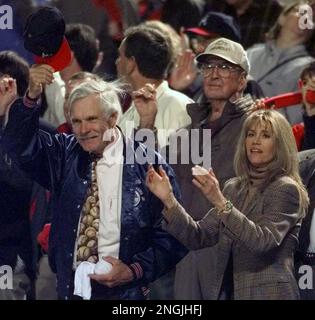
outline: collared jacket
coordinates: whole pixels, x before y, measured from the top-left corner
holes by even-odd
[[[70,296],[73,284],[73,268],[74,250],[80,216],[85,199],[87,191],[91,183],[91,166],[92,160],[90,154],[83,150],[73,135],[58,134],[52,135],[38,129],[39,108],[25,106],[27,99],[15,101],[10,111],[9,121],[6,127],[3,138],[3,147],[19,161],[21,167],[32,175],[33,179],[52,192],[52,224],[49,242],[49,254],[51,267],[57,274],[57,291],[59,298],[66,299]],[[163,204],[145,187],[145,180],[147,169],[147,163],[143,164],[137,162],[139,154],[146,155],[148,151],[145,146],[132,141],[126,141],[124,148],[124,157],[121,218],[121,229],[119,259],[126,264],[137,264],[140,269],[136,280],[115,290],[116,297],[118,289],[119,299],[144,299],[142,288],[172,268],[186,254],[186,249],[176,240],[161,228]],[[175,194],[179,195],[173,172],[158,154],[153,153],[154,157],[160,161],[167,172],[170,176]]]

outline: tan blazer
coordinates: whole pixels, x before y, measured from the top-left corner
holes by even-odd
[[[297,188],[290,177],[282,177],[274,181],[263,192],[257,192],[242,214],[237,208],[243,205],[246,194],[240,190],[239,182],[234,179],[227,183],[223,192],[226,198],[231,200],[234,206],[230,214],[223,214],[219,216],[216,209],[211,209],[202,220],[195,222],[180,205],[169,211],[164,212],[165,217],[168,222],[164,222],[163,227],[191,250],[199,249],[210,246],[216,250],[216,262],[213,269],[208,270],[212,280],[209,284],[211,299],[218,299],[224,274],[230,254],[233,254],[234,299],[299,299],[299,291],[294,275],[293,255],[298,243],[298,237],[303,213],[299,208],[299,196]]]

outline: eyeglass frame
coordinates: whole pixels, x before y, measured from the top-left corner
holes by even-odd
[[[212,63],[198,62],[197,65],[197,67],[201,74],[205,77],[209,77],[211,73],[212,72],[216,69],[219,75],[224,78],[228,78],[231,74],[231,73],[236,72],[245,73],[245,72],[241,67],[237,66],[233,66],[228,63],[222,62],[224,63]],[[221,73],[226,71],[228,71],[228,74],[224,75]],[[219,68],[224,66],[228,68],[226,69],[220,69],[222,68]],[[203,68],[203,66],[205,66],[208,68]],[[206,74],[205,72],[207,71],[208,73]],[[212,66],[210,69],[209,66]]]

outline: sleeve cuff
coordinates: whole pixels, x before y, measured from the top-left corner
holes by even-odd
[[[26,107],[30,108],[34,108],[36,106],[40,104],[41,99],[40,97],[35,99],[31,99],[28,95],[28,91],[23,98],[23,103]]]
[[[134,276],[134,280],[138,280],[142,278],[143,276],[143,270],[141,266],[137,261],[136,263],[134,263],[130,265],[129,266],[129,267],[131,270]]]

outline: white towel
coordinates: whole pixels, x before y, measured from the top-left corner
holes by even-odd
[[[97,264],[85,261],[80,263],[75,272],[74,287],[74,295],[80,296],[85,300],[90,300],[91,296],[91,278],[87,275],[95,273],[98,274],[103,274],[108,273],[112,269],[112,265],[106,261],[100,259]]]
[[[95,264],[90,262],[85,261],[80,263],[75,272],[74,287],[74,295],[80,296],[85,300],[90,300],[91,296],[91,284],[89,274],[93,274],[94,272]]]

